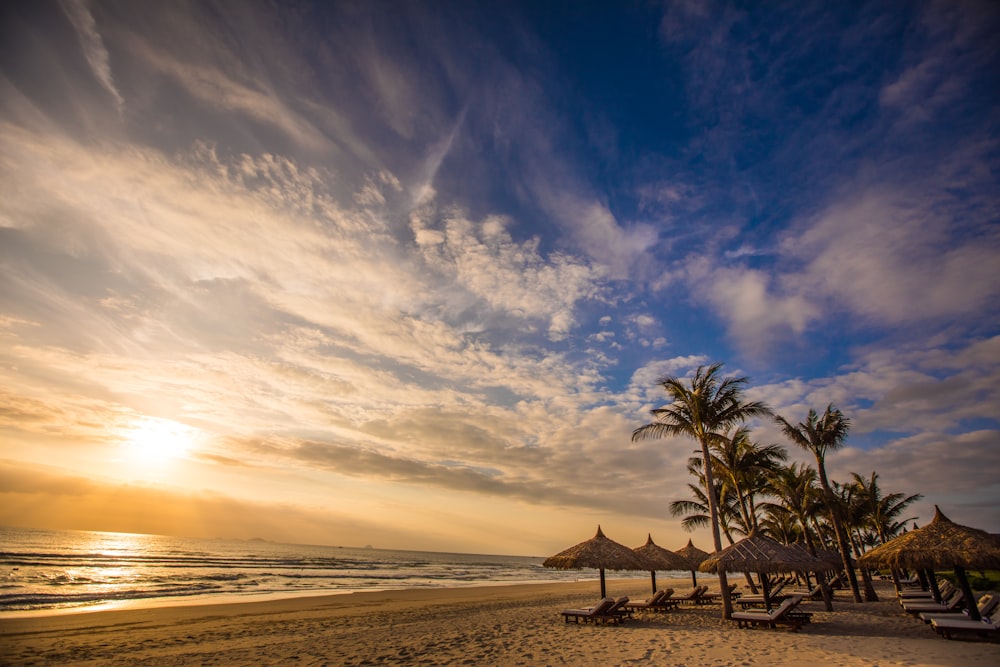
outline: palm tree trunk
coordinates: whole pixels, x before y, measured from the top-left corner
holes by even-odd
[[[826,611],[833,611],[832,598],[832,594],[826,580],[826,573],[821,571],[816,571],[815,575],[823,597],[824,607]],[[808,527],[800,516],[807,547],[811,555],[816,557],[817,553]]]
[[[854,602],[861,603],[862,599],[859,588],[856,575],[851,563],[851,552],[846,533],[841,519],[836,497],[827,478],[823,457],[817,454],[816,459],[821,484],[823,488],[830,519],[833,525],[839,549],[851,589]]]
[[[706,494],[708,500],[715,552],[720,552],[722,548],[719,519],[718,502],[707,439],[704,435],[699,439],[703,456]],[[723,605],[723,619],[730,620],[732,616],[732,603],[726,574],[721,568],[718,573]]]
[[[877,602],[879,599],[874,589],[870,573],[868,568],[860,568],[864,590],[865,602]],[[861,546],[861,541],[855,530],[855,534],[852,539],[852,544],[856,558],[860,558],[863,553]]]

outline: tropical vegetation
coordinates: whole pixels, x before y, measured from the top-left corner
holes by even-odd
[[[721,376],[722,363],[698,367],[690,378],[665,377],[657,381],[672,402],[651,412],[655,420],[633,430],[633,440],[683,436],[697,441],[701,455],[687,459],[687,469],[692,477],[688,497],[672,501],[670,514],[682,518],[683,529],[710,528],[716,552],[723,548],[723,536],[730,545],[755,530],[786,544],[801,543],[814,555],[822,551],[838,552],[855,602],[862,602],[861,586],[866,600],[877,600],[868,571],[862,570],[862,583],[859,587],[852,559],[902,533],[912,518],[905,515],[909,507],[923,496],[919,494],[888,493],[882,489],[877,471],[864,475],[852,472],[848,481],[830,480],[826,468],[826,455],[844,446],[852,421],[831,403],[820,413],[811,408],[803,421],[797,423],[776,414],[764,403],[745,399],[748,378]],[[789,451],[780,444],[755,441],[748,421],[763,418],[773,419],[789,443],[815,460],[815,465],[800,461],[789,462]],[[723,595],[723,617],[731,615],[731,600]],[[725,573],[720,573],[720,586],[727,592]]]

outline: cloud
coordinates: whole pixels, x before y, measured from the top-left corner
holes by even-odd
[[[1000,295],[991,267],[1000,259],[1000,235],[986,228],[971,237],[964,236],[949,216],[940,212],[947,199],[937,201],[913,192],[868,190],[836,202],[800,235],[786,237],[783,249],[786,255],[808,263],[800,277],[804,292],[828,297],[854,313],[878,324],[908,324],[981,310]]]
[[[878,433],[959,432],[965,423],[991,414],[991,406],[1000,399],[996,387],[1000,377],[1000,356],[996,355],[1000,337],[962,341],[940,341],[902,346],[894,350],[877,348],[858,353],[856,360],[836,373],[806,381],[795,379],[753,387],[755,397],[765,401],[790,420],[801,421],[810,407],[820,411],[829,403],[837,404],[854,422],[852,433],[869,439],[869,445],[883,444],[884,438],[870,441]]]
[[[878,98],[880,105],[900,116],[894,123],[896,131],[905,130],[916,124],[932,122],[944,115],[950,114],[953,108],[962,105],[969,92],[978,85],[977,74],[993,67],[997,53],[996,48],[982,48],[982,44],[988,43],[1000,16],[989,3],[973,3],[953,6],[946,3],[931,3],[923,8],[921,18],[910,35],[909,43],[903,57],[904,67],[881,87]]]
[[[912,437],[902,438],[875,450],[848,448],[828,456],[828,469],[833,478],[842,482],[850,481],[850,471],[866,476],[873,471],[879,472],[881,487],[890,493],[923,494],[925,498],[911,510],[926,522],[933,516],[933,505],[937,504],[954,521],[995,533],[1000,531],[1000,523],[994,510],[1000,501],[1000,465],[995,454],[1000,442],[1000,430],[980,430],[954,435],[926,431]]]
[[[106,91],[111,95],[120,115],[123,109],[124,100],[115,86],[112,74],[109,55],[97,27],[96,21],[90,11],[87,0],[60,0],[60,4],[75,29],[88,64],[95,77]]]
[[[727,324],[730,334],[739,344],[754,352],[768,350],[779,341],[803,334],[811,324],[820,319],[822,312],[819,306],[804,295],[794,281],[765,271],[739,267],[719,267],[705,256],[688,260],[685,279],[707,298],[711,307]]]

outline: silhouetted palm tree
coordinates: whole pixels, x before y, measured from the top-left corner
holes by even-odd
[[[899,532],[907,521],[912,521],[913,517],[899,518],[908,506],[922,498],[921,494],[906,495],[901,493],[884,494],[878,483],[878,475],[874,470],[869,477],[865,478],[856,473],[851,473],[853,480],[849,485],[858,513],[856,519],[859,524],[858,529],[866,529],[868,534],[862,538],[863,547],[871,547],[885,543]],[[899,588],[899,574],[897,570],[892,570],[893,581]]]
[[[720,552],[722,548],[718,511],[718,500],[712,492],[715,486],[709,447],[711,443],[720,439],[732,427],[754,417],[772,415],[770,409],[762,402],[747,402],[742,395],[749,379],[745,377],[717,377],[723,364],[717,363],[707,367],[699,366],[688,384],[675,377],[664,377],[659,382],[672,402],[667,406],[652,410],[655,421],[635,429],[632,435],[633,440],[653,439],[674,436],[687,436],[698,442],[702,453],[709,511],[715,550]],[[732,608],[725,572],[719,571],[719,577],[723,600],[723,618],[731,618]]]
[[[814,525],[818,538],[820,534],[817,517],[823,508],[822,491],[817,485],[817,475],[815,470],[806,464],[793,463],[786,467],[778,466],[771,474],[769,480],[769,491],[780,503],[764,503],[763,508],[770,516],[781,517],[786,514],[794,518],[810,553],[816,557],[817,550],[810,524]],[[825,607],[829,611],[833,610],[832,599],[826,583],[825,574],[818,572],[817,579],[822,590]]]
[[[792,463],[791,465],[779,467],[772,472],[769,479],[769,492],[780,502],[776,503],[763,503],[762,508],[769,513],[788,512],[794,517],[800,527],[805,542],[811,554],[817,555],[816,546],[810,524],[812,518],[822,509],[821,490],[817,485],[816,471],[806,464]]]
[[[711,523],[701,458],[690,457],[687,466],[688,472],[697,480],[696,484],[687,484],[692,498],[673,501],[670,506],[671,517],[684,516],[681,525],[683,529],[690,532],[698,528],[711,528]],[[729,544],[735,543],[734,532],[744,535],[748,533],[743,528],[734,493],[729,489],[723,489],[721,484],[716,480],[716,496],[718,503],[720,528]]]
[[[864,552],[864,546],[876,538],[875,533],[869,529],[869,509],[865,498],[858,493],[857,487],[852,483],[841,485],[836,482],[832,482],[834,492],[839,501],[842,521],[855,557],[859,558]],[[869,570],[861,567],[862,584],[866,601],[877,601],[878,597],[874,589]]]
[[[757,508],[757,498],[767,490],[769,473],[777,468],[779,461],[784,461],[788,456],[784,448],[777,444],[761,445],[750,440],[748,428],[740,427],[733,431],[731,436],[717,441],[711,445],[713,463],[722,489],[727,490],[731,489],[736,497],[737,505],[745,534],[749,534],[758,525]]]
[[[884,494],[878,483],[879,475],[873,471],[868,479],[864,478],[856,473],[851,473],[853,480],[852,484],[856,490],[856,495],[863,500],[870,526],[878,536],[879,544],[885,543],[894,536],[906,522],[911,521],[916,517],[899,519],[899,516],[913,503],[923,498],[922,494],[914,494],[907,496],[901,493]]]
[[[837,450],[843,445],[850,427],[850,420],[830,403],[821,417],[813,409],[809,410],[806,421],[793,425],[780,416],[774,417],[784,433],[792,443],[815,455],[820,483],[824,493],[824,501],[834,530],[855,603],[862,601],[855,572],[851,564],[851,552],[846,531],[843,524],[841,507],[825,471],[825,457],[828,452]]]

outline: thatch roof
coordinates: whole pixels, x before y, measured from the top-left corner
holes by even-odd
[[[826,569],[838,569],[843,567],[843,561],[839,551],[828,549],[816,548],[816,557],[830,566]],[[804,553],[811,556],[807,545],[797,541],[788,547],[799,549]],[[856,563],[852,557],[851,564],[856,566]]]
[[[919,569],[954,567],[973,569],[1000,569],[1000,537],[983,531],[954,523],[942,514],[936,504],[934,518],[926,525],[899,536],[863,555],[859,560],[859,564],[866,567],[908,568]]]
[[[543,566],[559,569],[570,569],[589,568],[617,570],[648,570],[652,569],[646,561],[631,549],[606,537],[599,526],[594,538],[578,544],[548,558],[543,562]]]
[[[653,541],[650,533],[646,543],[642,546],[634,548],[633,551],[645,560],[650,566],[649,570],[685,570],[689,569],[687,560],[681,556],[675,553],[657,545]]]
[[[683,569],[692,570],[697,570],[700,564],[709,557],[710,554],[694,546],[690,538],[688,544],[684,547],[674,552],[685,559],[685,564]]]
[[[800,571],[805,572],[832,569],[831,564],[823,560],[814,557],[805,550],[783,545],[755,530],[746,537],[710,557],[699,566],[701,572],[717,572],[721,570],[727,572],[760,572],[764,573]]]

